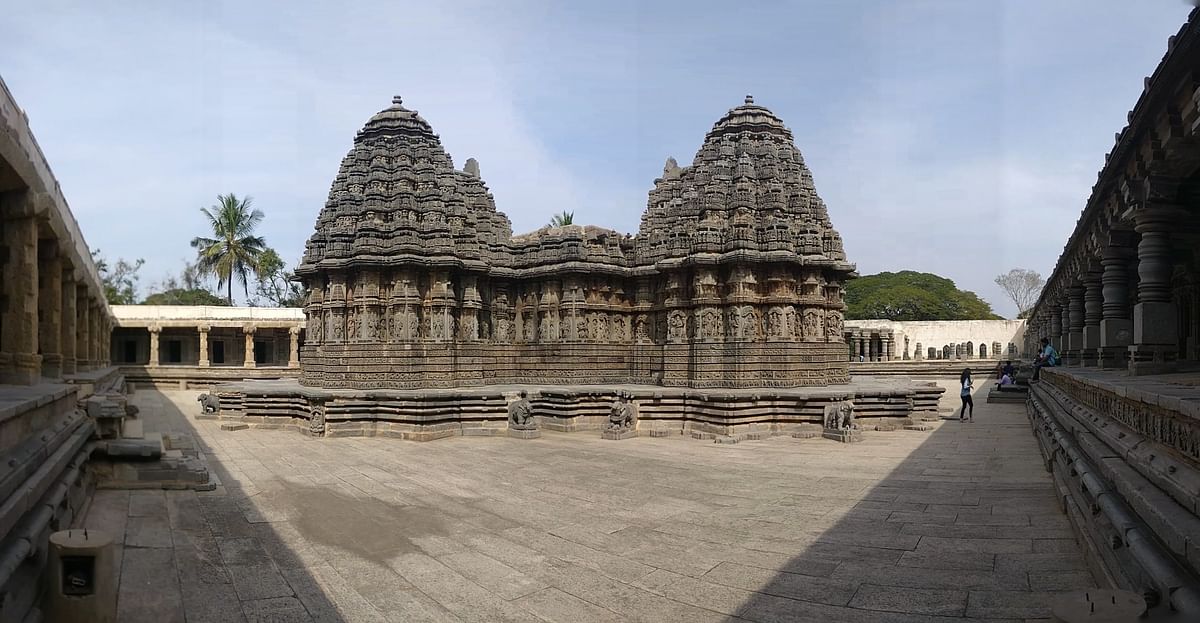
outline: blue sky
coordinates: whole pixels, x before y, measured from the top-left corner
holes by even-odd
[[[711,124],[749,92],[789,124],[860,274],[908,269],[939,273],[982,295],[1003,315],[1016,313],[991,280],[1014,266],[1050,272],[1083,206],[1114,137],[1190,7],[1182,0],[945,0],[644,3],[625,0],[602,2],[159,2],[151,0],[106,3],[46,1],[9,7],[0,26],[0,73],[22,105],[91,246],[111,257],[144,258],[142,293],[193,256],[188,241],[206,231],[199,209],[226,191],[250,195],[266,215],[262,233],[289,263],[298,261],[338,166],[362,124],[397,94],[432,123],[458,166],[472,156],[517,233],[537,228],[560,210],[574,211],[578,221],[635,232],[649,191],[667,155],[689,164]]]

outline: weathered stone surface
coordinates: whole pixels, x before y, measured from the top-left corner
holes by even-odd
[[[854,272],[792,135],[779,118],[749,98],[714,124],[690,167],[680,167],[671,160],[651,192],[637,236],[589,226],[554,227],[514,238],[508,218],[498,211],[474,161],[460,172],[425,119],[396,100],[366,123],[340,167],[297,272],[309,289],[307,335],[300,358],[302,384],[330,388],[407,388],[472,386],[506,383],[632,383],[690,387],[789,387],[847,382],[848,376],[842,329],[842,283]]]

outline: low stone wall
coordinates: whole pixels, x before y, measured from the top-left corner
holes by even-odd
[[[879,362],[850,362],[849,367],[852,376],[895,376],[917,378],[958,378],[964,369],[969,369],[977,385],[983,380],[994,378],[997,367],[1003,362],[995,360],[976,360],[954,361],[936,360],[938,361],[901,361]]]
[[[23,387],[5,386],[0,403],[0,499],[0,593],[0,623],[25,621],[33,613],[41,591],[43,568],[46,560],[49,533],[72,525],[77,517],[81,517],[94,489],[92,478],[84,465],[88,458],[89,442],[94,430],[93,422],[77,409],[77,387],[64,384],[43,384]]]
[[[126,381],[135,387],[171,389],[207,388],[218,384],[242,381],[248,379],[262,380],[293,379],[299,376],[300,369],[279,366],[271,367],[247,368],[240,366],[219,366],[205,367],[172,365],[150,366],[134,365],[136,366],[121,366],[120,370]]]
[[[1026,320],[908,321],[894,321],[879,319],[866,320],[845,320],[845,329],[885,330],[891,332],[894,352],[890,357],[894,360],[904,360],[929,359],[929,350],[933,348],[941,359],[979,359],[980,345],[986,345],[986,359],[1005,359],[1023,356]],[[1000,353],[994,352],[996,343],[1000,346]],[[1016,354],[1010,352],[1010,343],[1016,350]]]
[[[924,417],[936,418],[939,399],[944,389],[933,384],[891,379],[857,379],[851,384],[821,388],[738,390],[699,390],[640,385],[536,386],[500,385],[476,388],[412,391],[384,390],[328,390],[304,387],[293,381],[249,382],[218,386],[213,390],[220,400],[219,417],[263,428],[286,428],[317,436],[384,436],[423,441],[458,435],[503,433],[507,426],[507,408],[521,390],[527,391],[533,411],[545,429],[562,431],[601,430],[618,393],[627,396],[638,412],[639,429],[730,435],[755,432],[774,433],[821,429],[825,405],[853,399],[856,418],[866,427],[909,424]]]
[[[1067,513],[1087,553],[1094,575],[1120,588],[1146,595],[1154,613],[1179,613],[1181,620],[1200,620],[1200,432],[1200,389],[1196,389],[1194,374],[1189,383],[1171,383],[1168,376],[1136,379],[1104,370],[1058,368],[1042,370],[1042,381],[1032,385],[1028,407],[1030,418]]]

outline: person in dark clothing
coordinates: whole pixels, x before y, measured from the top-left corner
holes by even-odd
[[[1002,371],[1002,375],[1007,375],[1010,379],[1015,378],[1015,369],[1013,365],[1011,359],[1004,364]]]
[[[973,384],[970,369],[964,369],[960,376],[960,395],[962,402],[962,407],[960,413],[960,421],[973,420],[973,403],[972,394]]]

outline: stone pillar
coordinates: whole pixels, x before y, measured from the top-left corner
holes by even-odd
[[[1083,344],[1084,310],[1084,300],[1085,288],[1076,280],[1072,280],[1072,284],[1067,290],[1068,302],[1064,318],[1065,347],[1063,353],[1064,364],[1074,366],[1080,365]]]
[[[1087,367],[1093,367],[1098,365],[1098,357],[1100,346],[1100,323],[1102,319],[1103,296],[1102,291],[1102,279],[1103,271],[1094,263],[1083,276],[1083,311],[1084,315],[1080,359],[1080,365]]]
[[[1115,240],[1110,240],[1110,244],[1102,251],[1101,260],[1103,268],[1102,281],[1102,318],[1100,322],[1100,348],[1098,366],[1105,368],[1122,368],[1128,366],[1128,348],[1132,341],[1132,322],[1130,318],[1132,310],[1129,301],[1130,264],[1133,255],[1132,236],[1128,236],[1120,241],[1127,244],[1117,244]]]
[[[38,273],[39,277],[38,304],[38,340],[42,361],[41,375],[46,378],[55,379],[61,378],[63,372],[62,337],[62,262],[55,241],[41,240],[38,247]]]
[[[71,267],[64,264],[61,274],[61,287],[60,291],[61,305],[60,315],[61,321],[61,328],[60,337],[62,353],[62,374],[67,375],[74,374],[77,370],[76,358],[77,354],[77,283],[75,279],[75,270]]]
[[[199,337],[198,367],[210,367],[208,343],[208,335],[211,327],[207,325],[198,325]]]
[[[150,337],[148,364],[149,367],[158,367],[161,361],[160,348],[160,339],[161,327],[157,326],[150,326],[148,329]]]
[[[1055,350],[1061,351],[1063,345],[1062,334],[1062,307],[1059,303],[1051,304],[1048,312],[1049,316],[1049,335],[1050,341]]]
[[[288,367],[295,368],[299,368],[299,341],[300,327],[294,326],[289,329],[290,341],[290,354],[288,363]]]
[[[100,342],[103,310],[101,305],[94,300],[89,300],[89,316],[90,320],[88,348],[89,360],[93,368],[99,368],[103,367],[99,346]]]
[[[1171,296],[1171,279],[1174,267],[1170,240],[1172,229],[1178,226],[1178,211],[1172,207],[1150,204],[1134,212],[1135,229],[1141,236],[1137,249],[1138,275],[1137,303],[1134,307],[1132,344],[1129,348],[1130,357],[1129,370],[1134,375],[1159,373],[1170,370],[1174,366],[1178,348],[1178,313]]]
[[[86,286],[78,286],[76,292],[76,309],[77,313],[76,330],[76,366],[78,372],[92,369],[92,363],[89,358],[90,331],[91,323],[90,314],[91,310]]]
[[[3,210],[15,212],[13,216],[4,215],[0,244],[6,251],[0,273],[0,281],[4,286],[7,303],[0,312],[0,359],[4,366],[0,373],[0,383],[31,385],[38,382],[42,371],[42,358],[38,353],[39,324],[38,311],[38,225],[34,207],[35,198],[26,191],[18,200],[4,203]]]
[[[923,347],[922,343],[917,342],[915,348],[913,355],[913,359],[919,361],[924,359]]]
[[[245,325],[243,329],[245,340],[244,368],[255,368],[256,364],[254,354],[254,337],[256,330],[256,325]]]

